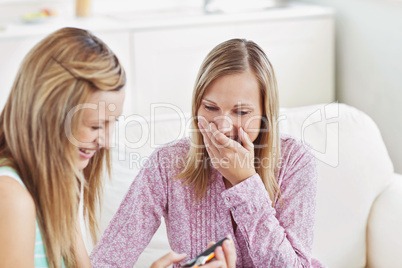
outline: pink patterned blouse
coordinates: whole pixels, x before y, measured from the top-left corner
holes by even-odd
[[[149,242],[160,224],[162,215],[165,219],[169,242],[172,250],[179,253],[187,253],[186,261],[202,252],[210,241],[217,241],[230,233],[232,237],[237,251],[237,267],[321,267],[322,265],[311,257],[312,250],[317,176],[315,158],[300,142],[288,136],[282,136],[281,142],[282,154],[282,164],[277,177],[281,192],[281,201],[276,202],[274,207],[260,178],[257,174],[226,190],[222,176],[218,171],[213,169],[205,198],[197,203],[194,191],[179,180],[173,180],[180,170],[176,167],[183,160],[190,148],[190,141],[186,138],[164,146],[153,153],[132,184],[126,196],[91,255],[92,267],[133,267],[137,259]],[[234,233],[230,213],[238,226]],[[178,263],[172,267],[180,267]]]

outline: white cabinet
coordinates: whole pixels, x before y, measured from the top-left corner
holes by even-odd
[[[142,115],[151,115],[151,104],[155,105],[153,113],[160,114],[181,112],[188,113],[191,111],[191,100],[195,79],[199,68],[204,58],[207,54],[215,45],[232,37],[235,34],[233,26],[210,26],[206,27],[188,27],[172,29],[156,30],[137,32],[133,33],[134,69],[133,81],[134,87],[134,101],[135,111]]]
[[[253,40],[264,49],[273,66],[277,77],[281,107],[290,107],[315,104],[318,103],[328,103],[334,101],[335,96],[334,81],[334,28],[332,18],[314,18],[310,19],[257,23],[252,23],[240,26],[238,34]]]
[[[0,98],[0,108],[3,107],[22,59],[32,46],[45,36],[58,28],[71,25],[89,29],[108,44],[117,55],[127,72],[127,86],[124,114],[129,115],[134,113],[139,115],[191,113],[191,98],[196,76],[203,59],[212,48],[223,41],[233,38],[245,38],[254,41],[264,49],[274,67],[279,85],[280,106],[289,107],[335,101],[334,78],[334,34],[333,17],[331,9],[311,6],[289,6],[288,8],[268,10],[254,13],[209,15],[163,19],[121,21],[100,16],[95,16],[87,20],[73,20],[69,22],[50,25],[44,28],[37,26],[15,26],[15,30],[0,34],[0,77],[1,81]]]
[[[151,104],[157,105],[156,114],[165,113],[176,113],[175,108],[186,113],[191,112],[191,97],[196,75],[203,59],[212,48],[221,42],[233,38],[245,38],[254,41],[264,49],[274,67],[278,82],[281,107],[290,107],[334,101],[334,34],[332,17],[314,17],[301,19],[283,20],[263,20],[249,22],[197,27],[179,27],[171,29],[142,31],[133,33],[133,96],[134,111],[142,115],[149,115],[151,111]],[[168,103],[169,108],[160,108],[161,103]]]

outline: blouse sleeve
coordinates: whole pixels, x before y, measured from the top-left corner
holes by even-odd
[[[281,191],[281,197],[274,208],[262,181],[258,174],[251,177],[229,189],[226,190],[221,194],[226,205],[230,210],[238,227],[244,236],[250,256],[255,267],[310,267],[313,238],[313,232],[315,213],[316,187],[317,177],[315,158],[300,143],[297,148],[293,148],[290,154],[286,156],[281,170],[282,178],[280,187]]]
[[[161,216],[166,212],[166,193],[167,189],[166,184],[166,173],[160,159],[160,152],[154,152],[139,173],[131,185],[128,192],[97,245],[92,252],[90,256],[91,262],[93,267],[120,267],[118,268],[128,267],[132,268],[139,256],[148,244],[159,226],[161,222]]]

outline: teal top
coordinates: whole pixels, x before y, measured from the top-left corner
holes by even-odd
[[[35,243],[35,268],[47,268],[49,267],[48,260],[46,255],[45,248],[43,242],[41,233],[37,221],[35,221],[36,228]],[[0,167],[0,176],[5,176],[10,177],[18,181],[25,188],[26,188],[24,184],[19,176],[12,168],[8,167]],[[65,266],[63,262],[61,267],[65,268]]]

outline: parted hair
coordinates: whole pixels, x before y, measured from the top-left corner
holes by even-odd
[[[208,178],[211,171],[211,166],[209,157],[203,142],[203,138],[198,128],[197,110],[199,110],[204,94],[210,85],[219,77],[251,71],[256,77],[259,87],[263,110],[260,132],[255,141],[254,140],[255,163],[265,163],[269,162],[269,165],[265,166],[255,164],[256,171],[260,176],[273,203],[280,195],[278,184],[276,178],[278,167],[280,163],[280,139],[277,121],[279,110],[279,104],[277,84],[273,67],[262,49],[255,42],[242,39],[231,39],[218,45],[210,51],[202,63],[196,78],[192,99],[192,128],[193,130],[190,138],[192,145],[185,159],[185,163],[184,167],[177,177],[177,179],[184,179],[184,183],[192,185],[195,188],[198,199],[202,198],[206,193],[208,185]],[[207,162],[205,165],[205,158]]]
[[[102,186],[101,180],[104,163],[110,173],[110,160],[109,153],[105,148],[98,151],[83,171],[79,171],[76,164],[79,149],[69,141],[65,126],[68,115],[75,107],[88,101],[92,93],[98,91],[118,91],[125,85],[126,76],[124,70],[116,56],[104,42],[86,30],[74,28],[62,28],[46,37],[30,50],[22,62],[4,108],[0,116],[0,166],[10,166],[17,172],[34,200],[37,220],[42,236],[50,267],[60,267],[63,261],[67,267],[76,267],[76,257],[73,249],[76,242],[77,231],[78,209],[82,190],[85,218],[89,226],[92,238],[96,241],[97,230],[96,209],[100,202]],[[70,133],[75,134],[82,119],[82,108],[72,117]]]

